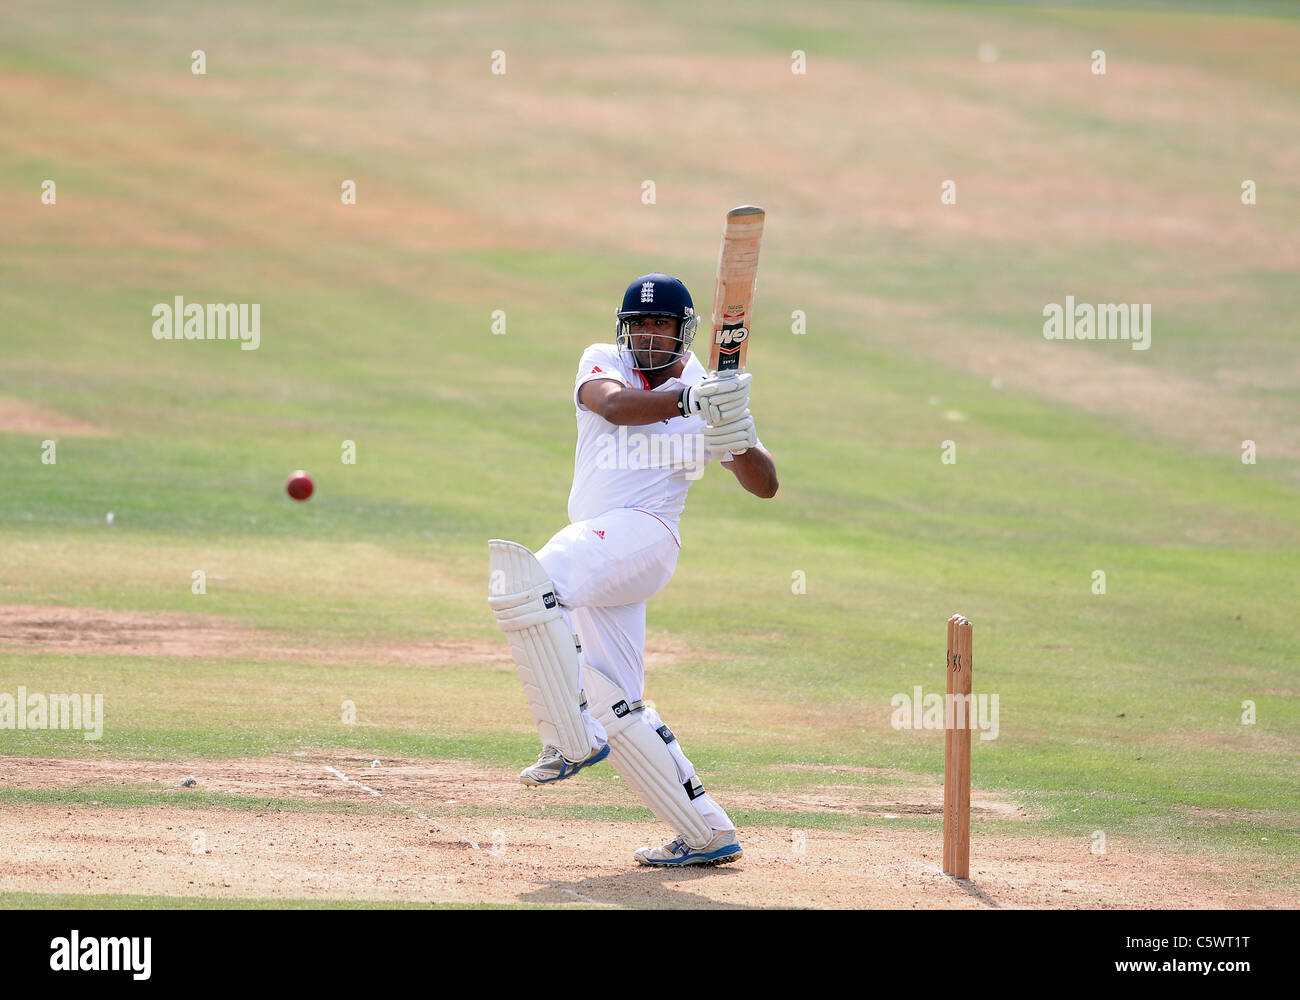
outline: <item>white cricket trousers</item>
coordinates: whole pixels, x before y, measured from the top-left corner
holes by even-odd
[[[536,555],[553,583],[568,629],[580,638],[582,672],[595,669],[620,686],[632,701],[644,699],[644,651],[646,631],[646,602],[665,587],[674,573],[681,541],[660,517],[636,508],[616,508],[595,517],[572,523],[554,535]],[[707,792],[691,801],[714,830],[734,830],[733,822]],[[681,749],[680,739],[668,745],[683,783],[695,775],[694,767]],[[594,748],[608,741],[602,725],[587,712],[583,713]],[[640,723],[654,730],[665,724],[653,707],[639,713]]]

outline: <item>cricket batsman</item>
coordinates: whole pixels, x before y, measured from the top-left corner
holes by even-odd
[[[773,459],[759,442],[749,407],[751,375],[709,376],[690,350],[698,322],[690,294],[681,280],[654,272],[630,283],[618,311],[615,342],[589,345],[579,362],[574,393],[578,440],[567,514],[572,521],[535,554],[515,541],[490,540],[489,603],[508,641],[543,743],[537,762],[520,773],[520,780],[531,787],[555,783],[607,758],[637,795],[676,835],[666,846],[636,850],[634,860],[645,865],[708,865],[736,861],[743,854],[732,820],[705,789],[672,730],[643,700],[646,602],[665,587],[673,575],[681,545],[678,524],[689,487],[717,457],[747,491],[761,498],[773,498],[779,485]]]

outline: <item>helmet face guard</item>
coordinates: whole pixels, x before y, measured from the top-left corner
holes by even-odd
[[[617,314],[616,337],[617,346],[628,353],[633,368],[641,372],[658,371],[676,364],[688,353],[698,326],[698,321],[689,292],[681,281],[661,273],[652,273],[637,279],[628,286]],[[670,333],[647,333],[638,335],[638,339],[649,337],[649,346],[639,351],[633,342],[631,320],[640,317],[663,317],[677,320],[676,329]],[[654,355],[669,351],[669,360],[659,364],[652,364]],[[671,348],[664,348],[658,341],[671,338]]]
[[[674,329],[668,333],[649,332],[636,335],[638,341],[649,338],[649,345],[639,349],[634,345],[631,321],[642,316],[662,316],[666,314],[649,314],[635,313],[625,316],[620,313],[616,333],[617,346],[631,357],[633,367],[640,372],[655,371],[672,366],[685,357],[691,346],[698,324],[698,318],[692,315],[684,319],[677,319]],[[669,359],[659,364],[652,364],[654,357],[666,351],[670,353]],[[659,341],[668,341],[667,346]]]

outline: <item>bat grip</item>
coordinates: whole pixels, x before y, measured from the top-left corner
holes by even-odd
[[[711,377],[721,380],[734,379],[743,372],[744,368],[727,371],[723,373],[715,371],[711,373]],[[730,453],[734,456],[743,454],[749,449],[745,449],[733,450]]]

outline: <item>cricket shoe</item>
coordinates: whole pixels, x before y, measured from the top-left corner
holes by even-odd
[[[716,831],[711,841],[701,848],[691,848],[679,837],[659,848],[644,847],[635,852],[635,860],[641,864],[651,866],[715,865],[733,862],[740,859],[743,853],[734,830]]]
[[[534,786],[557,782],[573,776],[584,768],[602,761],[609,755],[610,749],[607,744],[598,749],[594,749],[581,761],[573,762],[564,757],[558,748],[551,746],[545,747],[539,755],[537,763],[521,771],[519,778],[525,785]]]

